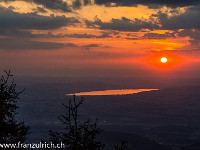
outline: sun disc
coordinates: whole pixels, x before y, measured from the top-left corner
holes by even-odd
[[[162,63],[167,63],[167,58],[166,57],[162,57],[161,60]]]

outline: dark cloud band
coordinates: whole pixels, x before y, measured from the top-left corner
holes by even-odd
[[[199,0],[108,0],[110,1],[106,0],[95,0],[96,4],[102,5],[103,4],[107,4],[105,5],[109,6],[109,3],[115,3],[117,7],[118,6],[131,6],[138,5],[138,4],[150,6],[150,7],[154,5],[158,5],[162,6],[165,5],[171,7],[179,7],[195,5],[199,4]]]
[[[95,21],[92,21],[94,22],[86,20],[85,22],[88,27],[94,27],[96,26],[102,30],[110,30],[127,31],[136,32],[141,30],[144,29],[154,30],[155,29],[159,29],[159,26],[155,23],[147,20],[143,20],[137,19],[131,20],[125,17],[120,18],[122,19],[114,19],[114,18],[109,22],[104,22],[98,18],[97,17]]]
[[[9,9],[0,7],[0,27],[1,29],[5,28],[9,29],[9,28],[28,29],[37,29],[46,30],[53,29],[57,29],[64,26],[71,25],[75,23],[79,23],[79,22],[76,18],[70,17],[71,18],[67,18],[64,16],[42,16],[32,13],[21,14],[10,10]]]

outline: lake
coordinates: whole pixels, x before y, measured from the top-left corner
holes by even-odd
[[[75,94],[77,96],[86,96],[86,95],[90,96],[94,96],[97,95],[95,96],[102,95],[122,95],[133,94],[142,92],[146,92],[155,90],[159,90],[157,89],[120,89],[116,90],[111,90],[95,91],[84,92],[69,94],[65,94],[69,96],[69,95],[73,95]]]

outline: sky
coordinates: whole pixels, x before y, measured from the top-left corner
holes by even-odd
[[[125,75],[134,76],[153,76],[155,75],[185,77],[199,77],[200,73],[198,67],[200,64],[200,21],[199,17],[200,11],[200,4],[199,0],[170,0],[166,1],[156,0],[0,0],[0,63],[1,69],[11,70],[18,75],[31,76],[83,76],[87,77],[92,76],[121,76]],[[168,62],[164,64],[160,62],[161,57],[167,57]]]

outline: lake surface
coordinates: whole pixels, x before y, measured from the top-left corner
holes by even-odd
[[[103,95],[124,95],[137,93],[141,92],[145,92],[150,91],[157,90],[159,89],[120,89],[118,90],[110,90],[96,91],[84,92],[69,94],[65,94],[68,95],[73,95],[75,94],[77,96],[83,96],[88,95],[92,96],[93,94],[93,96],[97,95],[95,96],[100,95],[98,96]]]

